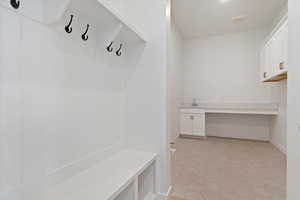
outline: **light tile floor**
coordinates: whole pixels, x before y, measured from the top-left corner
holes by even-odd
[[[172,157],[172,181],[174,193],[179,194],[189,200],[286,200],[286,158],[284,154],[277,150],[274,146],[269,143],[217,138],[208,138],[204,140],[183,139],[179,138],[173,146],[177,151]]]

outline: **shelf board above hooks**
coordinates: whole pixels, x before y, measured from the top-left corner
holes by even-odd
[[[128,44],[133,43],[146,43],[145,37],[131,21],[118,10],[111,5],[108,0],[86,0],[84,4],[81,0],[72,0],[69,4],[67,9],[62,13],[60,18],[62,18],[68,10],[74,11],[83,16],[87,17],[94,22],[94,26],[99,27],[100,31],[106,28],[111,29],[111,27],[116,27],[112,30],[108,43],[112,41],[120,42]]]
[[[121,13],[120,13],[109,4],[107,0],[97,0],[100,4],[116,18],[121,22],[122,26],[122,28],[119,33],[120,34],[119,39],[123,39],[123,40],[128,38],[130,40],[127,42],[132,43],[136,42],[139,40],[142,42],[146,42],[146,40],[144,36],[126,17],[121,15]],[[133,32],[135,34],[132,34]],[[130,33],[131,31],[132,33]]]
[[[130,43],[145,43],[146,41],[145,37],[132,22],[117,9],[107,0],[87,0],[83,1],[77,0],[43,0],[39,1],[33,0],[28,0],[24,1],[20,0],[21,5],[18,9],[14,9],[11,5],[9,0],[0,0],[0,6],[10,9],[23,16],[30,19],[43,24],[52,24],[57,23],[63,19],[66,14],[71,10],[73,11],[75,10],[77,14],[87,15],[96,22],[95,26],[99,27],[99,29],[106,25],[119,23],[120,26],[114,31],[118,34],[114,35],[112,39],[124,40],[121,42]]]

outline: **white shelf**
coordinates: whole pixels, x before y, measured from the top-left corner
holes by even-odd
[[[128,36],[125,38],[131,37],[129,33],[130,31],[134,33],[142,42],[146,42],[145,36],[136,28],[132,22],[120,13],[109,4],[107,0],[97,0],[101,5],[117,19],[121,22],[124,28],[120,31],[120,35],[119,37],[121,38],[125,36]]]
[[[288,71],[287,70],[283,70],[275,74],[271,75],[271,76],[264,79],[263,78],[263,82],[276,82],[287,79],[288,73]]]
[[[86,1],[78,0],[64,0],[69,3],[61,4],[65,5],[54,11],[57,12],[49,12],[51,13],[48,18],[48,23],[54,23],[59,21],[66,16],[68,18],[70,14],[74,14],[78,21],[79,19],[85,18],[86,23],[91,23],[92,26],[97,28],[99,33],[99,37],[103,37],[100,35],[107,31],[111,32],[112,36],[110,40],[114,41],[115,39],[124,43],[145,43],[146,41],[145,37],[131,21],[118,10],[112,6],[110,2],[106,0],[84,0]]]
[[[114,155],[110,158],[96,165],[69,179],[62,183],[55,185],[49,189],[46,196],[46,200],[51,200],[55,199],[64,200],[93,200],[97,199],[106,200],[111,200],[117,198],[120,193],[133,184],[137,177],[155,161],[156,155],[157,154],[137,151],[125,150]]]
[[[44,24],[52,24],[60,22],[66,18],[69,18],[69,14],[75,14],[76,20],[77,22],[83,18],[89,19],[87,23],[91,23],[92,28],[98,27],[99,30],[106,32],[108,28],[114,27],[113,28],[112,32],[116,32],[112,39],[112,40],[116,39],[121,41],[125,43],[145,43],[146,39],[144,35],[136,26],[133,22],[132,22],[117,9],[107,0],[42,0],[38,1],[34,0],[20,0],[20,6],[17,10],[12,8],[9,0],[0,0],[0,6],[7,8],[14,12],[37,22]],[[101,37],[101,33],[99,33],[99,37]],[[81,23],[85,23],[82,20]],[[80,18],[78,17],[80,14]]]

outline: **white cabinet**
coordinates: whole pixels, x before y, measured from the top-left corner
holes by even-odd
[[[181,109],[180,112],[180,133],[181,135],[192,136],[197,136],[204,137],[205,135],[205,111],[201,109]]]
[[[274,45],[274,43],[272,39],[271,40],[267,42],[262,51],[262,58],[261,70],[262,80],[264,80],[268,77],[274,72],[272,68],[273,64],[273,59],[272,61],[273,53],[272,48]]]
[[[273,57],[274,63],[275,73],[280,73],[283,71],[287,70],[287,58],[288,48],[287,50],[288,42],[288,25],[287,21],[285,21],[275,34],[274,37],[274,53]]]
[[[267,82],[278,81],[287,78],[288,66],[288,19],[283,19],[274,30],[271,35],[269,40],[265,43],[261,51],[261,81]]]
[[[193,114],[190,114],[182,113],[180,117],[181,118],[180,120],[181,134],[189,135],[193,134],[194,130],[193,132],[193,116],[194,118]]]

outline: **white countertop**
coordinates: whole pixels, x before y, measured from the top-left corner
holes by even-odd
[[[180,112],[187,113],[200,113],[196,110],[201,110],[205,113],[218,113],[223,114],[221,113],[228,114],[243,114],[264,115],[278,115],[279,113],[278,106],[275,104],[200,104],[197,106],[191,106],[191,104],[185,104],[179,107],[180,111]]]

